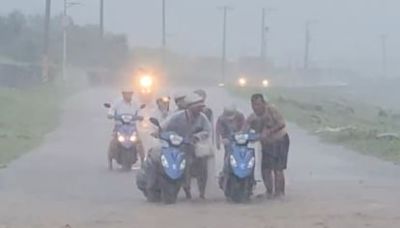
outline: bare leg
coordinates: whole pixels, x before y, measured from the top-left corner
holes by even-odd
[[[274,184],[273,183],[273,179],[274,179],[272,174],[273,174],[271,169],[264,169],[262,173],[262,177],[263,177],[264,184],[267,190],[267,197],[270,197],[273,193]]]
[[[144,147],[142,141],[138,141],[137,145],[136,146],[137,152],[138,152],[141,164],[141,166],[143,166],[145,158],[145,152]]]
[[[285,195],[285,180],[284,171],[282,170],[276,170],[274,171],[275,175],[275,195],[278,197]]]

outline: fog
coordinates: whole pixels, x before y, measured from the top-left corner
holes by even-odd
[[[389,74],[394,76],[398,75],[399,69],[396,63],[400,60],[400,33],[397,29],[399,2],[395,0],[343,0],[331,1],[309,0],[284,0],[280,1],[242,0],[231,1],[217,0],[190,1],[184,0],[167,0],[167,36],[168,47],[173,50],[188,55],[220,56],[222,30],[222,11],[216,8],[226,4],[235,8],[228,14],[228,25],[227,54],[230,59],[234,59],[240,56],[259,55],[260,50],[261,7],[271,8],[272,12],[267,17],[267,25],[270,29],[268,35],[268,56],[275,64],[286,66],[301,66],[303,62],[305,37],[305,22],[311,20],[316,21],[311,26],[310,62],[316,67],[332,67],[349,68],[369,74],[379,74],[381,69],[382,52],[381,35],[387,35],[387,46],[388,70]],[[105,25],[107,30],[128,34],[131,45],[157,47],[161,42],[161,0],[140,1],[136,0],[106,0],[105,17]],[[96,24],[98,20],[98,0],[81,0],[82,6],[70,8],[70,14],[77,23],[83,24],[87,23]],[[0,12],[5,13],[15,9],[20,9],[28,13],[43,13],[44,1],[8,0],[2,0],[2,5]],[[61,13],[62,9],[62,0],[53,1],[53,15]]]

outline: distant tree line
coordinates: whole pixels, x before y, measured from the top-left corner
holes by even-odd
[[[82,67],[94,67],[115,68],[124,65],[129,56],[129,48],[127,38],[123,35],[119,35],[107,33],[101,38],[98,25],[75,25],[72,21],[68,26],[68,63],[75,66]],[[44,41],[44,17],[36,15],[25,15],[17,10],[7,15],[0,17],[0,64],[2,59],[7,59],[19,63],[40,64],[42,60]],[[50,49],[49,54],[50,60],[50,64],[58,66],[62,63],[63,21],[62,15],[51,18],[50,35]]]

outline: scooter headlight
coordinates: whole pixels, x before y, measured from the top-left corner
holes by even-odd
[[[186,159],[182,160],[180,167],[180,170],[184,170],[186,167],[186,160],[184,160]]]
[[[252,157],[249,162],[248,165],[248,167],[249,169],[254,167],[255,165],[255,159],[256,158]]]
[[[236,134],[235,137],[235,141],[239,144],[244,144],[248,142],[249,136],[248,134]]]
[[[163,154],[161,157],[161,163],[164,168],[169,168],[169,164],[165,156]]]
[[[136,133],[133,133],[130,138],[131,143],[132,142],[136,142],[138,140],[137,137]]]
[[[118,135],[118,141],[121,143],[125,142],[126,139],[125,138],[123,135]]]
[[[178,135],[172,134],[171,136],[170,134],[170,139],[169,139],[172,145],[177,146],[181,145],[183,141],[183,137],[182,137]]]
[[[232,167],[236,168],[237,166],[237,162],[233,155],[231,155],[230,158],[230,163]]]

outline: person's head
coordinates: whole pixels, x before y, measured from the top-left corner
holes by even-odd
[[[223,117],[224,117],[230,120],[233,120],[235,117],[237,113],[237,110],[235,105],[224,106]]]
[[[121,90],[121,91],[123,99],[126,102],[130,102],[132,101],[133,93],[134,95],[133,89],[129,87],[126,87]]]
[[[195,93],[192,93],[185,97],[185,103],[187,104],[187,108],[191,113],[194,116],[198,116],[203,110],[205,105],[204,104],[203,98]]]
[[[170,103],[170,97],[166,96],[162,97],[161,97],[157,99],[156,104],[157,102],[157,108],[158,106],[159,110],[164,111],[169,111]]]
[[[251,100],[252,108],[255,114],[260,116],[260,115],[264,114],[264,113],[266,109],[266,102],[263,95],[258,93],[252,95]]]
[[[194,93],[200,96],[201,98],[202,96],[203,101],[206,101],[207,97],[207,94],[205,90],[201,89],[198,89],[194,91]]]
[[[175,103],[179,110],[180,109],[185,109],[186,107],[185,99],[186,95],[185,94],[177,93],[179,94],[175,94],[174,99]]]

